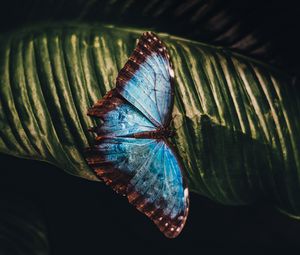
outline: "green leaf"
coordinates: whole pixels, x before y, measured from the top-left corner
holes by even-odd
[[[177,132],[174,142],[184,163],[189,184],[191,190],[219,202],[226,204],[247,204],[260,199],[266,199],[282,210],[294,215],[300,215],[300,181],[299,177],[300,165],[299,148],[300,122],[300,100],[290,77],[284,73],[269,66],[219,47],[215,47],[164,34],[158,34],[167,45],[175,67],[176,90],[175,107],[173,113],[173,124]],[[0,41],[0,152],[22,157],[46,161],[58,166],[71,174],[92,180],[97,180],[83,158],[83,149],[93,143],[93,138],[87,130],[95,121],[86,115],[87,109],[115,85],[116,76],[135,47],[136,40],[143,31],[131,28],[123,28],[111,26],[94,26],[65,24],[30,28],[1,36]]]

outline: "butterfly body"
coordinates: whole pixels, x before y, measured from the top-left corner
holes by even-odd
[[[170,128],[171,115],[174,101],[173,71],[169,57],[165,47],[155,34],[147,32],[143,34],[134,52],[118,75],[116,88],[110,91],[88,110],[88,115],[100,119],[101,124],[89,130],[96,133],[95,145],[88,149],[86,158],[88,163],[94,170],[98,177],[117,192],[127,197],[129,202],[151,219],[166,236],[171,238],[175,237],[181,232],[187,217],[189,205],[188,189],[183,176],[182,165],[173,145],[167,140],[176,133]]]
[[[171,128],[166,128],[162,127],[164,128],[158,128],[157,130],[153,131],[147,131],[139,133],[133,134],[133,137],[137,139],[149,138],[154,139],[164,139],[173,137],[175,135],[175,131],[170,129]]]

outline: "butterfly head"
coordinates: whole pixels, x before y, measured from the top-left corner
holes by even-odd
[[[175,136],[175,130],[173,129],[167,128],[169,129],[166,129],[162,132],[164,132],[164,136],[168,138],[171,138]]]

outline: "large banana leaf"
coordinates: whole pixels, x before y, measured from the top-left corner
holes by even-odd
[[[183,161],[191,190],[225,204],[247,204],[259,199],[267,199],[283,211],[296,215],[300,215],[300,181],[299,177],[300,165],[299,148],[300,124],[300,102],[290,77],[284,73],[258,62],[223,49],[164,34],[158,34],[167,45],[175,67],[176,89],[175,108],[173,112],[173,124],[177,134],[173,141]],[[47,161],[58,166],[71,174],[92,180],[97,180],[84,160],[83,150],[92,143],[92,137],[87,128],[95,124],[86,114],[87,108],[114,86],[118,71],[125,63],[142,31],[130,28],[122,28],[111,26],[91,26],[75,24],[65,24],[24,29],[0,36],[0,151],[15,156]]]

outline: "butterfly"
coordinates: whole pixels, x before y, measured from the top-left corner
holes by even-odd
[[[187,185],[183,175],[183,167],[169,139],[175,134],[170,128],[171,116],[174,103],[174,73],[168,52],[164,44],[157,35],[151,32],[145,32],[140,38],[134,51],[125,65],[120,71],[116,80],[116,87],[109,92],[88,110],[88,115],[100,119],[100,125],[89,129],[96,134],[95,143],[92,147],[87,148],[86,160],[98,177],[117,192],[127,197],[129,202],[152,220],[166,237],[174,238],[182,231],[187,218],[189,207],[189,194]]]

